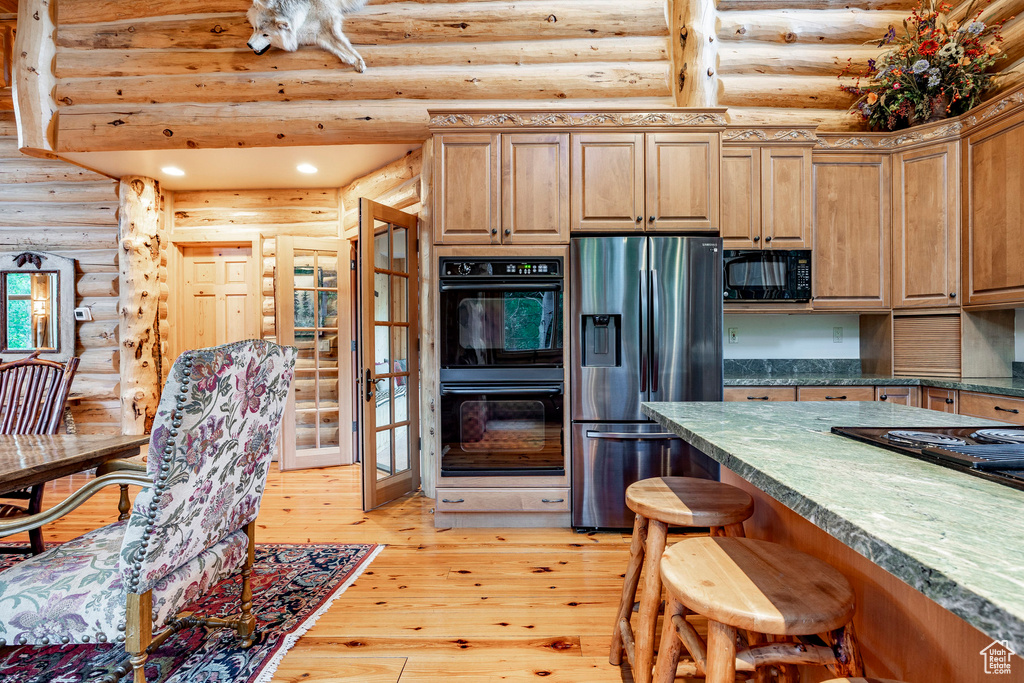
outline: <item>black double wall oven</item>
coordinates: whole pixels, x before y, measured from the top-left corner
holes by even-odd
[[[523,260],[508,258],[441,258],[439,284],[441,477],[564,475],[563,259],[553,257]]]

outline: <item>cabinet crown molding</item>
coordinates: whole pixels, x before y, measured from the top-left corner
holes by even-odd
[[[813,128],[781,128],[777,129],[769,128],[728,128],[723,133],[723,143],[769,143],[773,142],[790,144],[803,142],[812,143],[819,143],[818,136]]]
[[[429,126],[433,129],[483,129],[487,128],[508,129],[533,128],[574,128],[683,127],[722,128],[726,125],[725,108],[704,110],[629,111],[561,112],[493,112],[440,111],[430,112]]]

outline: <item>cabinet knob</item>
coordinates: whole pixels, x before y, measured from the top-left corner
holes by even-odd
[[[769,236],[765,238],[765,242],[767,243],[772,241],[772,237],[770,236]]]
[[[636,222],[638,225],[642,223],[643,220],[641,215],[636,217]]]
[[[508,236],[511,234],[511,230],[507,228],[504,231],[504,235],[507,236]]]
[[[880,398],[881,401],[884,401],[888,399],[888,398],[887,394],[881,394],[879,398]]]
[[[756,243],[760,241],[760,236],[754,236],[753,241],[754,242]]]
[[[654,215],[651,215],[648,220],[650,222],[648,223],[654,223],[656,219]]]
[[[497,235],[498,231],[497,228],[492,228],[490,232],[491,232],[492,235]]]
[[[955,292],[951,292],[949,295],[949,296],[951,299],[955,299],[957,295],[956,294]]]

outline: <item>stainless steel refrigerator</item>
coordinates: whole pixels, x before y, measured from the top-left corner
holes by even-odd
[[[723,303],[722,246],[720,238],[629,236],[578,238],[571,240],[570,257],[571,382],[573,526],[581,528],[619,528],[633,526],[633,513],[624,504],[625,488],[632,482],[653,476],[691,476],[719,479],[718,464],[645,417],[639,407],[645,401],[721,401],[723,390],[722,328]]]

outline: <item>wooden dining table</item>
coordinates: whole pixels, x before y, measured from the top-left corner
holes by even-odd
[[[89,470],[110,460],[131,457],[140,453],[142,446],[148,443],[149,436],[55,434],[51,435],[0,435],[0,495],[34,486],[72,474]]]

